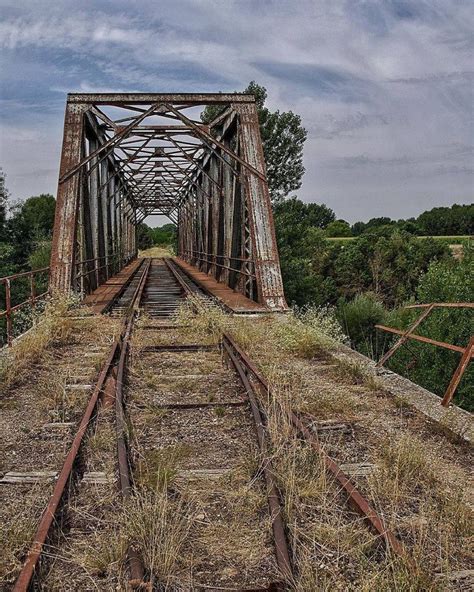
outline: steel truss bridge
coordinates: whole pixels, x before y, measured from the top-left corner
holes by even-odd
[[[137,255],[136,226],[149,215],[165,215],[178,227],[178,257],[237,292],[273,311],[286,310],[255,100],[252,95],[234,94],[70,94],[67,99],[50,272],[51,290],[63,292],[73,289],[85,294],[93,291]],[[206,126],[198,116],[206,105],[218,106],[218,115]]]

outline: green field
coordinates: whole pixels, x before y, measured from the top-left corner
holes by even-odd
[[[444,236],[418,236],[419,239],[424,239],[433,238],[434,240],[438,240],[446,242],[449,244],[462,244],[469,240],[473,240],[474,237],[467,235],[453,235],[451,236],[448,235]],[[327,241],[343,242],[350,241],[360,237],[352,237],[327,237]],[[363,236],[362,234],[358,236]]]

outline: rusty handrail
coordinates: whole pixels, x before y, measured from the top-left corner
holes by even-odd
[[[13,317],[14,313],[23,308],[29,305],[33,311],[37,302],[47,297],[49,293],[49,289],[37,295],[36,288],[35,278],[42,273],[49,272],[49,267],[14,274],[0,278],[0,283],[5,286],[5,309],[0,311],[0,318],[6,317],[6,333],[7,345],[11,348],[14,336]],[[29,278],[29,295],[27,299],[17,304],[12,305],[12,295],[11,290],[12,286],[12,282],[20,278]]]
[[[380,367],[384,365],[397,350],[409,339],[425,343],[462,354],[461,359],[452,376],[441,401],[441,405],[448,406],[451,402],[462,377],[470,362],[474,355],[474,336],[471,336],[469,343],[466,347],[459,346],[418,335],[413,332],[431,313],[436,308],[474,308],[474,303],[464,302],[456,302],[452,303],[437,303],[415,304],[405,306],[404,308],[411,309],[423,309],[422,313],[408,329],[404,331],[383,325],[376,324],[374,328],[387,332],[400,335],[400,339],[383,355],[377,363],[375,367]]]
[[[35,279],[38,275],[50,272],[50,266],[5,276],[0,278],[0,285],[5,285],[5,300],[6,306],[4,310],[0,310],[0,319],[6,317],[6,339],[8,347],[12,347],[14,336],[14,313],[30,305],[32,310],[34,310],[37,302],[46,298],[50,293],[49,287],[45,292],[37,293]],[[133,255],[122,255],[119,253],[112,254],[75,262],[74,265],[80,271],[82,266],[94,262],[94,268],[84,273],[78,273],[73,280],[77,282],[93,273],[98,274],[100,270],[107,268],[107,278],[111,277],[110,266],[115,264],[126,263]],[[27,299],[17,304],[12,304],[12,282],[18,279],[22,279],[30,277],[29,295]],[[97,265],[102,259],[108,261],[103,265]]]

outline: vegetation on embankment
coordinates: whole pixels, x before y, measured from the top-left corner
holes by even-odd
[[[397,338],[375,329],[375,323],[406,329],[419,312],[403,310],[403,305],[415,301],[420,303],[473,301],[474,292],[474,276],[473,272],[474,250],[471,240],[466,240],[462,246],[462,255],[454,255],[446,241],[429,237],[419,238],[397,227],[385,226],[344,242],[329,240],[324,234],[332,213],[325,205],[305,204],[298,200],[290,200],[275,205],[275,222],[285,291],[289,305],[308,306],[333,306],[352,347],[377,360]],[[407,346],[401,347],[389,362],[389,367],[439,395],[443,394],[459,361],[459,354],[425,344],[410,342]],[[464,347],[472,334],[474,321],[472,310],[449,310],[436,310],[418,329],[419,334]],[[474,372],[472,366],[463,378],[458,388],[455,401],[471,411],[474,407],[474,396],[471,388]]]
[[[292,589],[300,592],[310,590],[405,590],[409,591],[445,589],[443,578],[451,572],[467,569],[466,545],[472,530],[472,511],[469,507],[468,461],[463,465],[464,454],[470,454],[463,446],[442,438],[426,420],[396,397],[387,394],[378,380],[356,362],[340,360],[338,342],[343,336],[333,310],[311,309],[302,314],[272,315],[258,319],[224,315],[218,308],[196,299],[197,313],[190,307],[182,308],[177,321],[193,339],[219,339],[223,331],[229,332],[252,358],[270,384],[271,396],[260,399],[266,410],[273,465],[285,506],[284,516],[297,575]],[[372,468],[367,476],[352,477],[361,491],[381,514],[406,547],[407,554],[400,558],[385,554],[358,516],[347,511],[346,501],[324,468],[322,457],[295,434],[285,414],[289,409],[298,412],[316,428],[325,451],[339,463],[361,463]],[[328,425],[342,425],[342,431],[323,429]]]

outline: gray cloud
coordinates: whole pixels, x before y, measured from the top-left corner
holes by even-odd
[[[0,165],[6,170],[12,195],[19,198],[45,191],[55,192],[65,96],[67,91],[230,91],[243,89],[252,78],[267,86],[269,107],[299,112],[309,133],[305,154],[306,175],[299,194],[302,199],[324,201],[341,217],[352,220],[380,215],[408,216],[438,204],[471,201],[473,185],[472,34],[474,11],[469,0],[365,0],[309,0],[269,2],[258,0],[166,0],[131,3],[124,0],[48,1],[2,0],[3,20],[0,27],[2,53]]]

